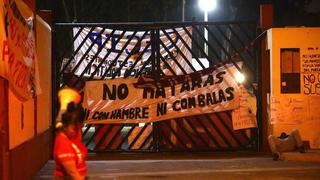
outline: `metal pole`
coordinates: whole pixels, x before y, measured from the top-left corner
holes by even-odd
[[[204,13],[204,22],[207,22],[208,20],[208,11],[205,10]],[[204,36],[205,40],[209,41],[208,40],[208,32],[206,28],[204,28]],[[206,54],[207,56],[208,54],[208,44],[207,46],[206,42],[204,42],[204,50]]]
[[[183,0],[182,3],[182,22],[186,21],[185,20],[185,0]]]

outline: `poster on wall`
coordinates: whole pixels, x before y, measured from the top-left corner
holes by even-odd
[[[138,79],[131,77],[124,79],[112,79],[97,81],[86,81],[85,90],[83,105],[86,112],[86,118],[85,123],[91,124],[98,123],[144,123],[157,121],[200,114],[231,110],[239,107],[239,85],[233,77],[238,71],[236,67],[232,64],[227,64],[216,69],[212,73],[192,78],[188,77],[181,83],[166,87],[148,85],[144,87],[135,87]],[[237,65],[241,67],[242,62]]]
[[[304,141],[309,141],[311,148],[320,148],[320,138],[319,140],[320,133],[318,129],[314,129],[315,127],[319,127],[320,123],[320,112],[318,107],[320,100],[320,96],[283,97],[271,96],[270,99],[270,123],[276,126],[283,131],[286,129],[292,130],[293,129],[298,129]]]
[[[306,98],[300,97],[301,98],[297,97],[296,98],[292,97],[281,97],[271,96],[270,99],[270,120],[271,124],[280,124],[293,125],[297,125],[301,124],[306,121],[306,119],[308,115],[308,102]]]
[[[241,86],[240,85],[239,102],[239,108],[236,109],[232,111],[232,117],[233,129],[236,130],[242,129],[253,128],[257,127],[256,110],[257,112],[256,98],[254,94],[249,92],[245,87]]]
[[[301,55],[302,69],[301,73],[302,79],[302,93],[305,95],[315,95],[319,96],[320,94],[320,47],[310,47]]]
[[[31,99],[36,95],[40,93],[40,89],[35,46],[35,37],[33,29],[34,16],[31,10],[20,0],[6,0],[0,2],[0,71],[0,75],[9,81],[10,88],[19,100],[24,101]]]
[[[74,36],[78,35],[74,43],[75,60],[72,62],[73,66],[79,65],[75,73],[79,75],[83,74],[84,77],[88,77],[92,76],[95,79],[106,79],[115,76],[116,78],[123,77],[133,66],[130,76],[134,76],[142,69],[146,72],[151,71],[151,62],[144,67],[144,65],[149,59],[151,55],[151,36],[150,31],[145,32],[141,31],[136,32],[130,31],[122,31],[97,27],[93,29],[89,28],[73,28]],[[163,72],[168,75],[172,75],[166,66],[170,66],[173,71],[178,75],[183,74],[184,69],[187,73],[192,72],[190,67],[186,61],[191,61],[192,57],[190,52],[187,49],[183,41],[191,48],[191,39],[182,28],[177,28],[174,30],[165,30],[166,34],[160,31],[160,53],[163,58],[166,62],[160,61],[160,66]],[[192,35],[192,28],[189,27],[185,29]],[[176,62],[174,62],[173,57],[177,60],[181,67],[178,66]],[[181,50],[180,54],[177,49]],[[107,72],[106,74],[107,69],[111,69]],[[174,42],[173,44],[170,39]]]

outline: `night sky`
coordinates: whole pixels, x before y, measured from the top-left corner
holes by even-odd
[[[182,21],[182,0],[97,0],[93,1],[83,0],[67,0],[55,1],[54,6],[53,5],[52,0],[37,0],[37,9],[56,9],[55,14],[56,22],[143,22],[170,21]],[[215,11],[209,12],[209,21],[254,21],[259,22],[259,5],[265,3],[272,3],[274,7],[275,26],[279,27],[288,26],[320,26],[320,0],[218,0],[218,6]],[[197,0],[185,0],[185,21],[203,21],[203,13],[200,9],[197,3]]]

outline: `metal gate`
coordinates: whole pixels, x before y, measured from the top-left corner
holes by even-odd
[[[99,53],[100,49],[90,58],[83,72],[79,72],[79,67],[82,61],[87,57],[90,50],[98,43],[104,48],[105,44],[99,38],[104,31],[109,30],[109,34],[104,42],[111,41],[110,51],[114,50],[122,37],[127,33],[131,33],[126,42],[121,44],[121,48],[116,50],[120,54],[125,51],[131,41],[135,41],[133,50],[137,49],[142,40],[134,36],[137,32],[150,36],[150,41],[146,43],[147,48],[141,49],[136,57],[137,63],[148,50],[151,56],[146,60],[139,71],[133,73],[135,62],[123,78],[133,75],[138,78],[141,74],[150,74],[154,76],[163,77],[167,74],[177,76],[176,72],[166,63],[167,73],[163,72],[160,63],[165,64],[167,58],[171,58],[182,75],[205,69],[206,60],[210,67],[218,66],[224,63],[235,63],[240,60],[244,61],[243,73],[247,75],[245,86],[256,94],[257,99],[258,115],[260,105],[258,89],[258,52],[255,43],[258,38],[256,32],[256,24],[252,22],[190,22],[186,23],[169,23],[106,24],[56,23],[53,29],[53,80],[53,94],[57,94],[58,89],[66,83],[75,85],[82,80],[89,81],[93,79],[95,74],[100,73],[101,79],[116,78],[128,59],[124,58],[115,71],[112,67],[117,61],[120,55],[115,57],[112,62],[103,71],[99,69],[110,54],[109,52],[100,61],[91,76],[85,76],[86,72],[90,71],[92,65]],[[223,112],[173,119],[150,123],[124,124],[104,124],[86,125],[83,129],[83,141],[91,152],[126,151],[162,152],[167,151],[205,151],[248,150],[257,150],[259,146],[259,128],[240,130],[234,131],[232,127],[231,111]],[[177,38],[185,47],[185,51],[192,55],[193,60],[197,62],[198,67],[189,61],[177,44]],[[176,59],[178,53],[181,59],[187,62],[190,71],[185,70]],[[75,41],[85,29],[88,33],[75,48]],[[178,29],[184,32],[187,38],[191,39],[192,45],[188,44],[178,33]],[[176,48],[173,53],[162,40],[160,34],[168,39],[172,48]],[[77,73],[77,78],[70,83],[64,76]],[[79,50],[85,44],[88,50],[79,57]],[[55,116],[57,112],[57,98],[53,97],[54,107],[53,111]],[[159,53],[160,47],[166,51],[166,57]],[[171,37],[169,33],[175,33],[175,39]],[[257,117],[259,127],[261,119]],[[101,29],[97,34],[96,27]],[[115,34],[119,29],[122,33]],[[86,43],[90,39],[91,45]],[[78,57],[78,62],[73,61]],[[132,56],[133,52],[127,55]]]

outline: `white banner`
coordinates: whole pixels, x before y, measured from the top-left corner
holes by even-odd
[[[91,33],[89,28],[74,28],[74,36],[78,33],[80,33],[74,43],[74,49],[76,53],[75,60],[70,67],[71,68],[80,62],[80,66],[76,69],[76,74],[81,75],[85,70],[84,77],[89,77],[96,71],[94,78],[99,79],[102,77],[109,78],[116,73],[116,77],[122,77],[130,68],[134,66],[131,76],[136,75],[142,68],[144,64],[149,58],[151,55],[151,45],[147,45],[151,43],[151,37],[150,32],[145,33],[140,31],[135,34],[131,31],[123,31],[108,29],[97,27]],[[184,45],[184,44],[179,37],[181,37],[191,49],[191,40],[185,31],[181,28],[176,28],[176,30],[180,36],[172,30],[166,30],[166,31],[174,43],[172,43],[162,31],[160,31],[160,39],[172,54],[181,66],[183,70],[181,70],[173,60],[166,49],[158,42],[160,45],[160,53],[161,55],[171,68],[177,75],[183,74],[182,71],[191,72],[191,68],[186,61],[191,62],[192,57],[191,54]],[[165,74],[172,75],[167,68],[167,66],[161,59],[160,64],[161,68]],[[151,71],[151,60],[150,63],[143,68],[143,71]],[[121,53],[121,50],[133,35],[133,38]],[[87,51],[94,42],[94,44],[85,57],[83,58]],[[175,48],[174,44],[181,50],[182,54]],[[111,68],[105,76],[104,74],[108,68]],[[192,34],[191,28],[186,28]],[[104,62],[99,66],[100,62],[102,62],[105,57]],[[117,61],[113,62],[117,57]],[[183,58],[182,53],[185,57],[187,58]],[[91,63],[90,63],[93,59],[95,60]],[[132,49],[136,46],[135,50]],[[79,51],[76,50],[80,47]],[[121,68],[121,71],[117,71]]]
[[[188,116],[229,110],[239,108],[239,87],[233,76],[238,72],[237,68],[232,64],[228,64],[218,68],[210,74],[191,78],[188,75],[183,83],[172,86],[155,88],[157,87],[150,85],[144,87],[136,88],[137,79],[132,77],[124,79],[114,79],[99,81],[86,81],[83,105],[86,111],[86,123],[90,124],[97,123],[143,123]],[[243,63],[239,63],[240,68]]]

